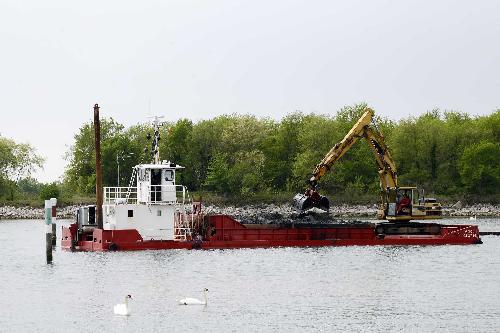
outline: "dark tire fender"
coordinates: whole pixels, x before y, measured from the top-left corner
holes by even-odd
[[[115,243],[110,243],[108,247],[108,250],[111,251],[117,251],[119,250],[119,246]]]

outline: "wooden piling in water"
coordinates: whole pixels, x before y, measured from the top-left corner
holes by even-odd
[[[50,199],[51,205],[51,217],[52,233],[52,237],[51,242],[54,249],[56,245],[57,236],[56,238],[56,227],[57,211],[56,213],[57,198],[52,198]]]
[[[52,253],[52,205],[51,200],[45,200],[45,215],[46,237],[46,259],[47,263],[52,263],[53,258]]]
[[[56,239],[57,241],[56,234],[56,225],[57,224],[53,223],[50,225],[52,226],[51,239],[51,243],[53,247],[54,249],[56,245]]]

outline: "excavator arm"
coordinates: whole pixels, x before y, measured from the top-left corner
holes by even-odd
[[[370,127],[366,127],[363,134],[369,144],[369,146],[372,151],[374,155],[379,169],[378,171],[380,179],[380,185],[381,189],[386,189],[389,187],[397,187],[397,175],[395,163],[390,154],[383,137],[379,130],[375,131]]]
[[[359,139],[363,137],[365,130],[369,125],[372,119],[374,114],[373,110],[367,108],[367,109],[364,113],[342,140],[333,147],[330,150],[323,159],[315,168],[309,182],[312,187],[315,188],[319,180],[330,170],[331,166],[341,158]]]
[[[317,190],[317,183],[331,168],[359,139],[364,137],[374,155],[377,164],[380,181],[380,206],[377,214],[377,218],[398,221],[408,221],[414,219],[434,219],[442,217],[441,205],[433,198],[425,198],[422,191],[415,187],[398,187],[396,166],[386,145],[384,137],[373,120],[374,112],[368,108],[343,139],[332,148],[315,168],[309,182],[309,186],[304,194],[297,194],[294,198],[296,208],[302,211],[315,207],[328,211],[330,206],[328,198],[319,194]]]
[[[316,189],[317,183],[344,154],[361,138],[365,138],[369,144],[369,146],[375,157],[377,163],[381,189],[383,191],[390,187],[397,187],[397,178],[396,167],[385,143],[384,138],[373,122],[374,111],[368,108],[342,140],[333,147],[329,151],[322,160],[315,168],[309,181],[310,187],[306,190],[305,194],[297,194],[294,199],[296,207],[303,210],[313,207],[317,207],[323,209],[328,210],[329,206],[329,202],[326,197],[319,195]]]

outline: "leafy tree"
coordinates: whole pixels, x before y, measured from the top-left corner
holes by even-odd
[[[17,186],[21,192],[29,194],[34,194],[38,195],[40,193],[42,186],[42,184],[35,179],[30,177],[25,177],[27,178],[22,178],[17,181]]]
[[[53,183],[45,184],[42,187],[40,193],[40,198],[43,200],[47,200],[53,198],[59,198],[60,194],[60,191],[58,186],[54,181]]]
[[[147,139],[148,133],[152,136],[153,130],[151,124],[138,124],[132,126],[125,130],[124,135],[127,139],[126,144],[129,146],[124,146],[122,152],[125,154],[129,154],[131,158],[127,160],[129,162],[125,166],[126,170],[130,170],[135,164],[148,163],[152,162],[151,147],[151,141]],[[160,148],[163,142],[160,140]],[[162,141],[165,137],[164,135]],[[160,150],[160,154],[162,153]],[[128,176],[131,174],[127,174]]]
[[[75,137],[75,142],[71,147],[66,157],[69,162],[65,173],[66,181],[75,191],[81,194],[91,194],[95,193],[95,150],[94,127],[92,122],[88,122],[81,127]],[[117,160],[122,154],[129,152],[130,140],[128,136],[124,134],[124,126],[111,119],[101,119],[101,156],[103,183],[104,186],[116,186],[117,180]]]
[[[500,183],[500,145],[489,142],[482,142],[465,149],[460,160],[460,172],[462,181],[468,191],[478,194],[494,194],[499,193]]]
[[[9,200],[13,200],[18,189],[17,186],[16,181],[23,177],[29,177],[34,170],[41,168],[44,160],[36,154],[35,150],[30,144],[21,144],[7,138],[0,136],[0,196],[8,199]]]
[[[184,166],[190,165],[191,162],[189,153],[188,153],[192,146],[191,139],[193,129],[193,125],[192,121],[185,119],[181,119],[171,126],[163,126],[163,132],[162,139],[160,143],[160,152],[163,152],[162,157],[163,158]],[[195,170],[189,167],[189,168],[183,170],[179,175],[178,181],[190,188],[194,188],[196,186],[195,175]]]
[[[333,145],[341,139],[338,129],[338,122],[332,117],[321,115],[308,115],[303,120],[300,133],[298,135],[298,152],[293,163],[292,176],[288,186],[291,190],[298,189],[303,189],[313,170],[316,164],[318,164]],[[334,172],[329,172],[322,180],[320,185],[324,188],[332,189],[333,183]]]
[[[251,151],[256,148],[260,148],[262,144],[272,128],[272,122],[267,119],[258,120],[255,116],[243,115],[234,115],[226,117],[227,120],[221,130],[220,142],[219,149],[230,154],[228,158],[233,159],[236,152]]]
[[[0,136],[0,178],[7,179],[18,179],[23,176],[29,176],[33,171],[42,166],[44,159],[37,155],[34,148],[28,144],[21,144],[17,143],[12,140]]]
[[[437,178],[437,172],[438,136],[441,134],[439,130],[441,123],[439,111],[435,110],[427,113],[417,119],[410,118],[401,122],[399,127],[395,129],[393,144],[394,148],[393,153],[398,169],[399,178],[402,184],[418,184],[428,186],[432,186],[432,181]]]
[[[208,168],[207,176],[203,184],[206,189],[211,190],[218,193],[229,193],[229,176],[228,172],[229,168],[228,158],[227,154],[219,152],[214,154],[210,161]]]
[[[207,178],[207,174],[209,170],[209,166],[215,154],[221,151],[220,146],[221,129],[225,126],[228,120],[226,116],[222,116],[209,120],[204,120],[194,125],[191,134],[191,145],[186,153],[189,167],[192,168],[193,185],[193,189],[197,189],[200,188]]]
[[[270,122],[269,127],[269,133],[262,143],[262,151],[265,156],[263,174],[263,179],[266,180],[269,188],[279,190],[284,190],[289,182],[292,181],[293,173],[293,164],[299,151],[299,134],[302,128],[305,116],[299,112],[287,115],[281,122],[277,124]]]
[[[265,156],[259,149],[247,152],[238,152],[235,158],[235,164],[229,169],[229,188],[232,193],[242,194],[247,197],[265,189],[265,180],[263,176],[264,162]]]

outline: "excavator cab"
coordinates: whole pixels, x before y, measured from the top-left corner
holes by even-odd
[[[384,203],[378,215],[379,219],[382,219],[398,221],[405,221],[419,219],[431,219],[440,218],[442,214],[441,209],[441,205],[431,198],[425,198],[423,190],[419,190],[415,187],[396,187],[392,188],[388,188],[382,201]]]

